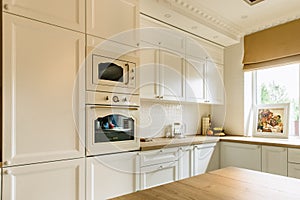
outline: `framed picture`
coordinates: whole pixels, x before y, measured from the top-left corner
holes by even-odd
[[[277,104],[261,105],[256,107],[255,112],[254,118],[255,120],[255,127],[254,131],[253,136],[268,137],[275,137],[286,138],[288,137],[289,127],[289,114],[290,104],[288,103],[286,104]]]

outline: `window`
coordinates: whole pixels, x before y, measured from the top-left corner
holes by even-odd
[[[300,88],[299,84],[300,74],[300,63],[291,65],[273,68],[267,69],[256,70],[254,73],[254,85],[255,83],[254,99],[256,96],[256,101],[257,105],[264,104],[286,103],[290,103],[290,130],[289,135],[299,135],[299,94]]]

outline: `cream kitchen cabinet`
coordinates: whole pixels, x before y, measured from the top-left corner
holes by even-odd
[[[136,46],[139,40],[139,35],[137,30],[139,27],[139,0],[86,0],[86,32],[91,35],[100,37],[106,39],[113,40],[118,42]]]
[[[186,35],[185,44],[185,49],[186,55],[204,60],[205,59],[207,59],[214,63],[221,65],[225,64],[224,63],[224,48],[218,45],[205,40],[200,38],[195,37],[191,35]]]
[[[179,148],[166,148],[166,149],[143,151],[140,154],[140,189],[145,189],[163,184],[176,181],[179,177],[178,175],[179,173],[178,164]]]
[[[140,88],[141,98],[146,98],[150,99],[182,101],[185,97],[185,80],[184,76],[185,72],[185,64],[184,59],[177,54],[169,51],[163,50],[158,47],[156,48],[154,47],[151,49],[142,50],[140,60],[141,64],[139,68],[140,76]]]
[[[220,163],[220,167],[222,168],[231,166],[245,168],[255,170],[257,171],[261,171],[261,145],[246,144],[229,142],[221,142],[220,154],[221,158]]]
[[[193,176],[194,162],[194,146],[185,146],[179,148],[179,160],[178,158],[179,166],[179,179],[183,179],[188,178],[192,176]]]
[[[194,171],[193,175],[197,175],[202,174],[207,172],[209,164],[211,160],[212,156],[214,152],[214,149],[216,145],[216,143],[208,143],[206,144],[195,145],[194,148]]]
[[[287,148],[282,147],[266,146],[262,146],[262,171],[264,172],[281,175],[286,176],[288,171],[287,168],[288,166],[287,161],[288,153]]]
[[[205,73],[205,88],[206,86],[205,102],[212,104],[222,104],[224,103],[225,93],[223,78],[223,66],[215,64],[215,63],[208,61],[206,62]]]
[[[186,101],[192,102],[196,102],[201,103],[205,102],[205,90],[206,92],[205,83],[205,60],[200,60],[202,59],[188,57],[186,63],[186,73],[185,77],[186,81],[186,91],[185,89],[186,95]]]
[[[137,152],[125,152],[127,153],[122,153],[107,155],[92,157],[87,157],[86,184],[86,200],[99,200],[111,198],[133,192],[139,189],[139,161],[139,157]]]
[[[59,26],[78,31],[83,32],[85,31],[85,0],[66,0],[62,1],[58,0],[42,0],[44,1],[38,0],[2,0],[3,11],[11,13],[29,18]]]
[[[23,200],[27,199],[34,200],[51,200],[55,199],[72,200],[85,200],[85,158],[72,160],[52,162],[47,163],[27,165],[14,167],[8,167],[3,169],[3,193],[2,200]]]
[[[290,177],[299,178],[300,180],[300,149],[292,148],[288,148],[288,176]]]
[[[175,28],[173,28],[162,23],[141,15],[140,26],[141,26],[140,35],[141,41],[146,42],[153,45],[158,46],[169,51],[179,53],[183,58],[185,51],[185,36],[183,32],[179,31]]]
[[[220,144],[219,142],[215,145],[213,153],[211,157],[206,171],[208,172],[211,171],[215,170],[220,169]]]
[[[83,91],[80,83],[78,88],[75,81],[82,77],[78,75],[79,71],[84,68],[84,44],[85,38],[84,34],[68,30],[6,13],[3,13],[3,50],[3,93],[3,142],[2,159],[5,166],[9,166],[39,162],[82,157],[85,155],[84,146],[85,142],[84,137],[84,128],[79,124],[84,124],[84,96],[80,95],[79,91]]]

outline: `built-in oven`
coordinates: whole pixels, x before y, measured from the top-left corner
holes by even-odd
[[[86,147],[87,155],[97,155],[118,152],[138,150],[140,146],[138,132],[139,108],[139,95],[134,95],[100,92],[87,92],[86,119]]]

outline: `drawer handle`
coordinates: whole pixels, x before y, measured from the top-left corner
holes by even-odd
[[[11,162],[9,161],[5,161],[2,163],[6,166],[11,164]]]
[[[158,151],[161,153],[164,151],[162,150]]]
[[[160,166],[159,169],[163,169],[163,166]]]

